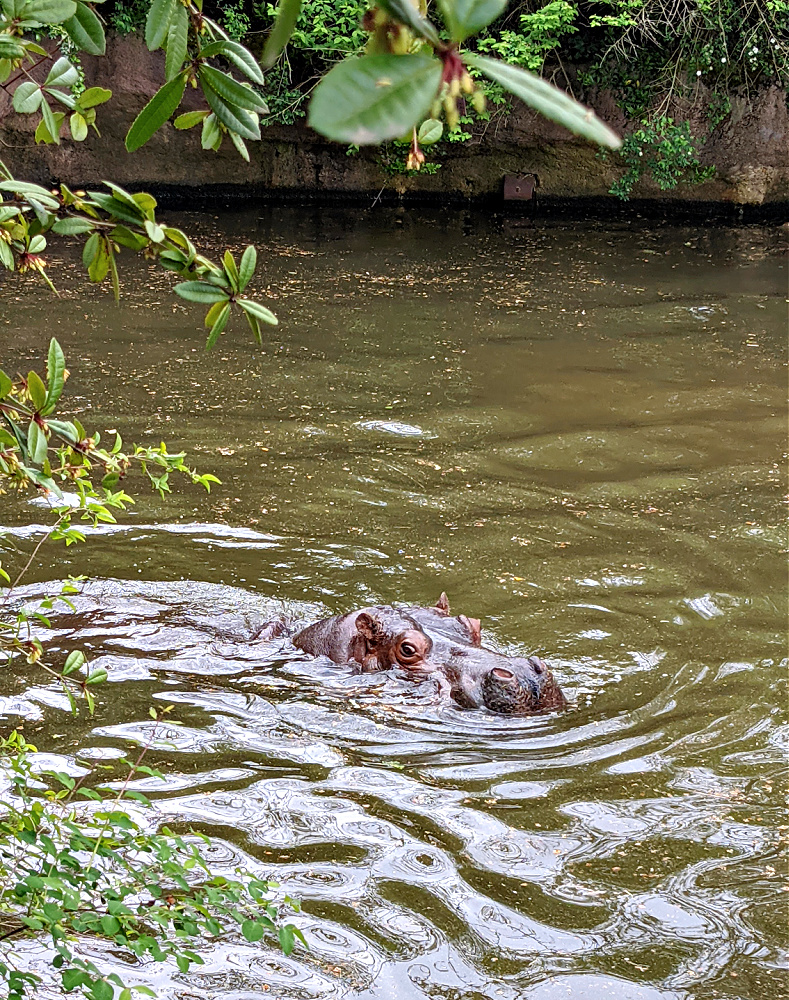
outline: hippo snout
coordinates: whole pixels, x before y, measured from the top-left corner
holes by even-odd
[[[489,670],[482,682],[482,701],[489,710],[502,714],[523,715],[566,707],[566,700],[544,661],[537,656],[509,658],[506,665],[498,665]]]

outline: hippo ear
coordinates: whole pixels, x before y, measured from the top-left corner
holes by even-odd
[[[472,645],[478,648],[481,644],[481,622],[479,619],[469,618],[462,614],[459,618],[460,622],[468,629]]]
[[[380,636],[382,630],[380,621],[373,616],[365,612],[361,612],[357,617],[355,623],[358,632],[370,643],[375,643]]]
[[[445,614],[449,615],[449,605],[448,598],[445,592],[442,592],[435,607]]]

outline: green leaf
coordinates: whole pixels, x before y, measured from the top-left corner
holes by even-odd
[[[91,984],[91,978],[86,972],[73,968],[67,970],[62,973],[62,981],[63,987],[66,992],[70,992],[80,986]]]
[[[35,254],[41,253],[46,247],[46,238],[39,234],[30,239],[28,248],[28,252]]]
[[[173,123],[176,129],[183,130],[191,128],[203,121],[211,112],[205,110],[184,113],[176,118]]]
[[[222,133],[216,115],[212,113],[204,120],[201,136],[201,144],[203,149],[209,149],[218,150],[221,145],[222,139]]]
[[[216,320],[223,309],[225,304],[223,301],[218,301],[211,306],[205,316],[204,325],[208,328],[213,327]]]
[[[119,278],[115,256],[115,249],[108,241],[106,244],[108,257],[109,269],[111,277],[113,293],[116,304],[119,303],[120,295],[120,291]]]
[[[234,291],[238,291],[238,268],[230,250],[229,249],[224,251],[223,260],[223,265],[227,279]]]
[[[7,270],[14,270],[15,266],[14,255],[9,245],[4,241],[0,239],[0,262]]]
[[[440,140],[443,133],[443,125],[441,121],[434,119],[427,119],[420,126],[418,132],[418,142],[423,146],[428,146],[433,144]]]
[[[593,112],[538,76],[500,61],[469,53],[464,58],[468,64],[477,68],[486,76],[520,98],[544,116],[563,125],[571,131],[597,144],[616,149],[622,145],[621,138],[596,117]]]
[[[423,118],[436,96],[443,68],[437,59],[421,55],[380,55],[347,58],[332,69],[317,86],[310,104],[308,124],[327,138],[358,145],[372,144],[399,137]]]
[[[101,182],[110,189],[112,193],[112,197],[118,201],[123,203],[136,218],[141,220],[144,214],[141,206],[135,196],[118,185],[107,180]],[[93,192],[88,192],[94,199],[97,195]]]
[[[227,300],[229,297],[227,292],[213,285],[199,281],[186,281],[175,286],[175,292],[183,298],[189,301],[203,303],[212,303]]]
[[[68,656],[61,672],[63,676],[69,676],[82,668],[86,662],[85,654],[80,650],[73,650]]]
[[[189,19],[186,9],[181,3],[177,3],[167,34],[166,43],[165,75],[167,80],[173,79],[180,71],[187,56]]]
[[[257,261],[257,253],[254,246],[248,245],[244,251],[241,258],[238,270],[239,276],[239,290],[243,291],[249,283],[255,272]]]
[[[113,1000],[114,996],[114,989],[113,985],[105,980],[100,979],[94,981],[92,985],[87,990],[87,996],[95,1000]]]
[[[287,924],[278,928],[278,936],[281,949],[286,956],[292,953],[295,943],[294,929],[291,925]]]
[[[28,429],[27,444],[30,460],[36,465],[41,465],[47,457],[48,446],[46,436],[35,421],[31,421]]]
[[[229,129],[235,132],[245,139],[259,140],[260,136],[259,124],[251,112],[241,108],[229,105],[210,85],[202,71],[200,75],[204,94],[217,119]],[[204,124],[203,142],[204,148],[218,148],[220,140],[210,147],[205,147],[205,126]],[[210,119],[205,119],[207,124]]]
[[[150,240],[155,243],[160,243],[164,241],[165,237],[165,233],[161,226],[146,219],[144,222],[144,228]]]
[[[438,0],[438,5],[446,23],[453,41],[461,42],[471,35],[476,34],[498,17],[503,11],[507,5],[508,0]]]
[[[106,47],[105,33],[101,22],[97,15],[86,3],[77,2],[75,15],[63,22],[62,27],[79,49],[92,55],[104,55]]]
[[[45,405],[47,392],[43,382],[39,375],[34,371],[30,371],[27,378],[27,384],[29,393],[35,409],[40,412]]]
[[[106,670],[102,668],[97,668],[88,675],[85,680],[85,685],[94,685],[102,683],[107,680],[108,674]]]
[[[57,340],[52,338],[49,345],[47,365],[48,388],[45,401],[41,411],[44,416],[53,412],[64,388],[66,366],[64,354]]]
[[[55,138],[47,125],[43,117],[36,130],[34,137],[36,143],[44,143],[46,144],[59,143],[59,138]],[[59,136],[60,128],[65,117],[65,113],[59,112],[55,112],[51,115],[54,120],[54,126],[55,136]]]
[[[50,419],[46,422],[50,430],[66,440],[70,443],[74,443],[80,440],[79,432],[73,422]]]
[[[77,99],[77,105],[83,109],[92,108],[108,101],[112,95],[112,91],[108,89],[100,87],[92,87],[85,90]]]
[[[94,224],[89,220],[84,218],[68,217],[69,218],[59,219],[53,224],[52,230],[59,235],[79,235],[90,231],[94,228]]]
[[[250,163],[250,156],[245,141],[233,131],[228,133],[233,144],[239,153],[246,162]]]
[[[262,62],[265,67],[269,67],[273,65],[289,41],[299,16],[301,8],[301,0],[279,0],[273,27],[266,41],[262,58]]]
[[[278,320],[274,313],[265,307],[252,300],[240,298],[236,300],[238,305],[247,313],[264,322],[271,325],[278,325]]]
[[[145,31],[145,41],[149,50],[153,51],[161,47],[167,36],[171,20],[175,12],[177,0],[153,0],[147,15]]]
[[[132,207],[127,199],[103,192],[88,191],[88,193],[94,204],[116,218],[132,224],[139,224],[142,220],[142,213],[136,202]]]
[[[110,234],[111,239],[119,244],[132,250],[137,251],[144,249],[148,244],[148,240],[140,234],[134,232],[125,226],[119,225],[112,230]]]
[[[67,87],[73,86],[79,79],[79,73],[69,60],[64,57],[60,57],[53,65],[45,81],[44,85],[50,87],[58,86]]]
[[[4,59],[12,60],[24,58],[26,53],[24,48],[14,39],[8,35],[0,34],[0,59]]]
[[[47,101],[45,99],[41,104],[42,121],[45,126],[48,133],[54,143],[59,145],[60,141],[59,132],[61,123],[64,115],[61,115],[60,120],[56,119]]]
[[[157,202],[155,198],[148,192],[136,192],[130,196],[135,203],[147,218],[153,220]]]
[[[246,940],[251,943],[255,943],[261,939],[265,933],[265,929],[259,922],[252,920],[247,920],[242,923],[241,928],[242,933]]]
[[[267,112],[268,108],[263,97],[251,88],[240,83],[230,76],[210,66],[203,65],[200,69],[200,82],[205,87],[206,83],[228,104],[250,111],[258,111]]]
[[[76,107],[76,102],[71,94],[58,88],[46,87],[46,92],[62,104],[72,110]]]
[[[206,344],[206,350],[210,350],[214,345],[225,328],[227,324],[231,309],[231,305],[229,300],[221,309],[216,320],[211,328]]]
[[[70,117],[70,127],[72,136],[75,141],[84,141],[88,133],[88,128],[86,120],[80,113],[75,111]]]
[[[20,113],[32,113],[37,111],[43,99],[43,94],[39,85],[33,81],[26,80],[19,84],[14,92],[12,103],[14,110]]]
[[[102,930],[107,936],[111,937],[117,933],[120,928],[120,923],[115,916],[107,914],[102,917],[100,922]]]
[[[395,19],[411,28],[417,36],[427,39],[431,44],[436,45],[440,43],[440,38],[438,30],[434,24],[418,12],[415,5],[408,0],[379,0],[378,6]]]
[[[88,239],[84,245],[82,257],[84,266],[89,267],[97,255],[99,248],[99,234],[94,232]]]
[[[95,283],[99,283],[104,280],[109,270],[110,264],[110,258],[105,238],[100,237],[98,241],[98,248],[95,256],[88,267],[88,276],[91,282]]]
[[[5,398],[11,391],[13,387],[13,382],[4,371],[0,370],[0,399]]]
[[[57,211],[59,207],[59,202],[51,195],[49,191],[36,184],[14,180],[4,180],[0,182],[0,190],[3,190],[19,194],[26,197],[31,196],[43,206],[53,211]]]
[[[44,24],[59,24],[71,18],[76,13],[76,4],[70,0],[31,0],[22,7],[21,17],[25,20],[34,20]]]
[[[238,68],[253,82],[262,86],[265,80],[261,67],[250,51],[240,43],[226,39],[222,39],[213,42],[201,49],[200,56],[208,58],[217,55],[221,55]]]
[[[141,111],[133,123],[126,137],[126,147],[128,151],[132,152],[144,145],[153,135],[169,118],[177,108],[182,99],[186,83],[186,77],[182,74],[162,86]]]

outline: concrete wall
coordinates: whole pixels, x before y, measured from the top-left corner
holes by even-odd
[[[61,182],[80,187],[94,184],[107,177],[121,184],[138,187],[228,188],[259,197],[375,195],[388,192],[417,197],[501,197],[504,175],[534,172],[539,177],[541,198],[608,198],[608,188],[621,172],[615,155],[602,162],[594,148],[515,101],[514,113],[465,143],[452,144],[441,170],[434,175],[390,176],[380,167],[374,148],[348,157],[344,147],[326,142],[304,125],[269,127],[260,143],[250,143],[251,164],[244,163],[227,139],[220,153],[204,152],[199,145],[199,128],[181,133],[168,124],[147,145],[133,155],[126,152],[122,141],[131,121],[163,80],[162,53],[150,54],[138,37],[111,38],[105,59],[83,58],[88,84],[109,87],[114,95],[110,103],[98,109],[101,138],[93,133],[82,143],[64,139],[60,146],[35,146],[31,118],[13,113],[10,96],[0,89],[0,156],[17,176],[47,184]],[[765,207],[789,202],[789,114],[784,92],[774,87],[735,102],[731,115],[713,130],[701,153],[702,163],[716,166],[716,177],[701,185],[683,185],[667,194],[645,179],[633,191],[633,198]],[[609,93],[593,94],[590,102],[601,117],[620,132],[629,125]],[[693,104],[673,108],[674,117],[702,124],[709,96],[701,85]],[[200,91],[187,91],[183,109],[203,107]]]

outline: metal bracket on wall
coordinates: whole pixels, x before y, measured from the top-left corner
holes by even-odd
[[[514,175],[505,175],[504,180],[504,191],[503,196],[505,201],[521,200],[522,201],[531,201],[536,199],[536,191],[540,184],[538,175],[534,173]]]

